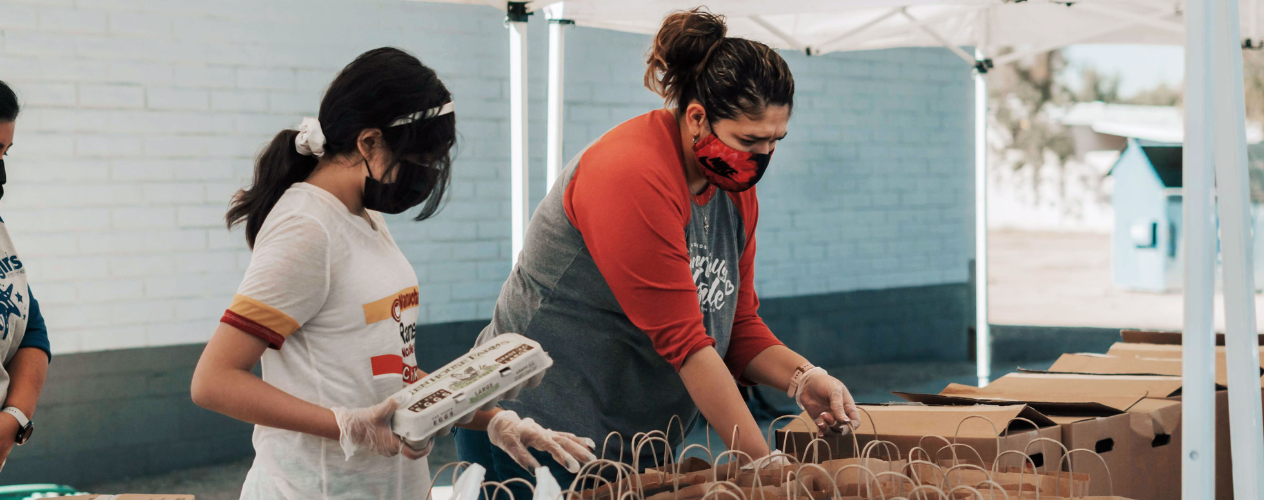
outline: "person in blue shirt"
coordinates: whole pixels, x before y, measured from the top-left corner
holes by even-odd
[[[15,445],[22,445],[30,439],[34,429],[32,418],[45,381],[51,355],[47,331],[39,306],[28,285],[26,271],[2,219],[0,219],[0,403],[0,470]],[[8,85],[0,80],[0,199],[3,195],[6,178],[4,160],[13,146],[16,122],[20,109],[15,93]]]

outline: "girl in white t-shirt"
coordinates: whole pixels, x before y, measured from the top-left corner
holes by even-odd
[[[425,375],[416,366],[414,349],[419,285],[412,267],[393,241],[381,213],[397,214],[422,204],[417,222],[436,213],[450,178],[451,152],[457,138],[451,95],[435,73],[410,54],[390,47],[363,53],[335,78],[321,102],[319,119],[305,118],[298,130],[282,130],[258,158],[251,188],[238,192],[226,217],[230,227],[242,222],[253,254],[246,275],[197,365],[191,391],[195,404],[256,425],[253,437],[256,457],[243,486],[242,499],[376,498],[381,499],[424,498],[430,479],[425,457],[431,446],[418,450],[404,445],[388,426],[398,403],[389,396]],[[561,464],[592,460],[591,443],[498,410],[481,414],[467,427],[489,431],[500,446],[526,466],[531,465],[529,446],[551,453]],[[250,372],[262,360],[262,379]]]

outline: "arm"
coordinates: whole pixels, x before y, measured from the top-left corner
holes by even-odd
[[[727,367],[714,348],[708,347],[695,353],[687,359],[679,373],[691,397],[703,415],[731,450],[741,450],[756,459],[767,455],[769,450],[761,432],[731,376]]]
[[[654,158],[642,158],[632,155],[599,154],[581,159],[591,167],[581,166],[566,189],[566,213],[581,235],[598,268],[629,320],[649,337],[656,352],[674,367],[696,405],[731,449],[744,451],[756,459],[769,453],[754,420],[739,393],[728,367],[715,350],[715,340],[707,335],[689,259],[684,229],[689,216],[688,192],[681,179],[673,179],[665,169],[643,168],[644,163],[663,160]],[[619,162],[632,162],[632,169]],[[732,429],[739,429],[737,439]]]
[[[743,376],[754,383],[771,387],[783,393],[788,389],[789,382],[796,368],[808,363],[807,359],[782,345],[766,348],[747,365]]]
[[[742,215],[747,237],[739,267],[740,280],[738,303],[729,349],[725,361],[733,372],[733,376],[743,383],[764,384],[786,393],[797,370],[809,363],[806,359],[783,345],[774,335],[758,315],[759,301],[753,284],[756,243],[755,231],[758,219],[758,199],[753,189],[744,193],[731,195]],[[848,390],[840,381],[829,376],[820,368],[800,376],[794,397],[797,404],[812,416],[822,434],[831,435],[841,431],[843,424],[859,425],[859,413]]]
[[[49,359],[46,352],[38,348],[24,347],[19,349],[6,367],[10,377],[10,384],[7,397],[3,406],[12,406],[21,410],[29,419],[33,417],[39,397],[46,379]],[[17,419],[7,414],[0,415],[0,467],[13,448],[19,429]]]
[[[251,371],[269,345],[262,340],[233,326],[221,323],[201,356],[194,373],[191,389],[192,400],[197,405],[249,423],[306,433],[338,441],[340,434],[333,411],[297,398],[271,385],[254,375]]]
[[[45,384],[48,367],[51,360],[51,351],[44,319],[38,303],[28,287],[29,307],[25,333],[16,353],[5,368],[11,378],[6,399],[0,407],[14,406],[28,418],[33,419],[39,397]],[[15,443],[18,426],[17,420],[6,414],[0,417],[0,465],[5,461]]]

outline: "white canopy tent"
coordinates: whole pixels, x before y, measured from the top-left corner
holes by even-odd
[[[514,259],[521,249],[527,221],[526,116],[526,31],[527,13],[544,11],[550,20],[548,182],[551,187],[562,161],[564,26],[568,24],[648,34],[656,32],[665,13],[702,4],[728,17],[730,35],[760,40],[772,46],[812,54],[900,47],[945,47],[976,72],[976,280],[978,377],[981,386],[990,380],[990,337],[987,318],[986,157],[986,86],[981,74],[993,67],[1073,44],[1108,43],[1186,45],[1184,183],[1185,275],[1184,395],[1182,469],[1184,498],[1214,498],[1214,335],[1212,322],[1217,231],[1212,203],[1219,204],[1232,436],[1234,442],[1255,444],[1232,447],[1235,497],[1264,499],[1264,434],[1258,378],[1260,363],[1255,321],[1241,49],[1260,47],[1262,0],[588,0],[509,2],[502,0],[430,0],[487,5],[506,11],[510,32],[513,234]],[[1014,51],[997,56],[999,48],[1010,48]],[[961,47],[976,47],[973,56]]]

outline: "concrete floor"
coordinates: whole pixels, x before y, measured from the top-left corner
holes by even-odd
[[[1172,330],[1183,330],[1183,296],[1179,293],[1161,293],[1130,292],[1115,288],[1111,283],[1110,234],[1001,231],[990,231],[989,236],[989,288],[990,324],[1044,326],[1070,326]],[[1215,300],[1217,331],[1223,331],[1223,297],[1218,293]],[[1256,311],[1264,305],[1264,295],[1256,294]],[[1264,315],[1256,314],[1259,329],[1264,330]]]

